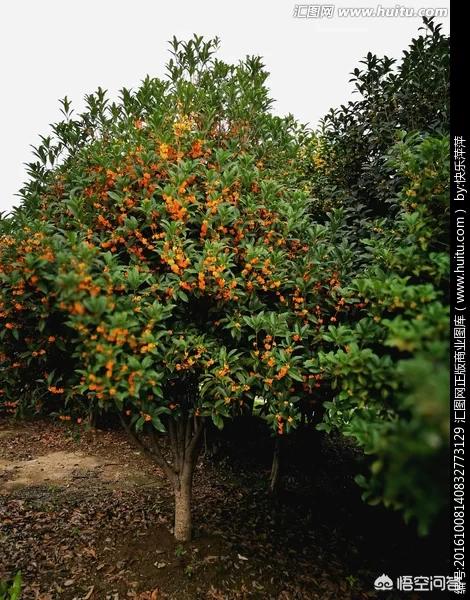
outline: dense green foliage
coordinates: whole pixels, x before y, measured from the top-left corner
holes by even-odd
[[[312,139],[313,161],[309,181],[312,187],[312,193],[317,199],[317,216],[321,217],[322,212],[336,206],[355,207],[363,214],[387,215],[401,184],[387,161],[388,153],[400,131],[412,132],[447,133],[449,128],[449,40],[432,20],[424,19],[423,33],[413,40],[400,61],[386,56],[380,57],[370,52],[351,75],[357,99],[330,111],[322,120],[319,135]]]
[[[359,300],[361,309],[355,318],[330,329],[324,336],[332,350],[320,353],[320,364],[330,376],[337,395],[325,404],[326,412],[321,428],[329,430],[334,427],[355,438],[366,453],[374,456],[370,478],[357,478],[366,490],[364,496],[371,501],[402,509],[407,517],[416,516],[424,532],[446,499],[448,416],[448,308],[445,294],[449,263],[445,244],[447,228],[446,219],[449,145],[446,137],[409,136],[391,150],[391,164],[406,181],[397,198],[401,208],[394,217],[374,221],[375,236],[363,240],[366,252],[363,265],[343,295]]]
[[[447,491],[448,403],[448,251],[449,145],[448,131],[449,41],[432,21],[425,21],[424,33],[413,41],[398,67],[393,71],[394,61],[369,54],[363,63],[366,69],[353,71],[353,80],[363,99],[326,115],[321,132],[313,138],[314,158],[313,192],[317,194],[315,212],[326,205],[343,206],[343,235],[355,249],[354,278],[342,292],[359,310],[325,333],[326,350],[319,353],[319,366],[328,374],[335,396],[325,403],[326,412],[320,428],[328,430],[334,428],[351,437],[373,458],[369,476],[359,475],[358,481],[365,489],[363,497],[372,503],[381,502],[417,519],[420,531],[425,532],[446,502]]]

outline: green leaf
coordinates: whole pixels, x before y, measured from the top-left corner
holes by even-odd
[[[224,426],[224,421],[220,414],[216,413],[212,413],[212,420],[215,426],[220,430],[222,430]]]
[[[161,432],[164,433],[166,432],[166,429],[164,425],[158,416],[154,415],[152,417],[152,423],[156,430]]]

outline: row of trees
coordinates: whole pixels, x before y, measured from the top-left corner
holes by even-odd
[[[287,435],[299,427],[312,427],[312,409],[324,411],[320,428],[352,436],[372,459],[370,473],[357,478],[370,502],[383,502],[416,518],[423,532],[442,506],[440,461],[446,449],[446,284],[448,261],[446,252],[448,41],[431,21],[423,34],[414,41],[397,70],[390,59],[368,56],[364,68],[353,75],[362,99],[329,114],[317,133],[289,118],[273,116],[262,62],[255,56],[230,66],[216,58],[217,40],[173,41],[166,79],[146,78],[136,91],[122,89],[118,102],[111,102],[102,89],[86,97],[86,110],[76,116],[67,98],[62,101],[63,118],[35,150],[37,160],[28,165],[29,180],[22,190],[22,206],[0,222],[0,368],[2,375],[0,406],[18,414],[56,411],[65,419],[83,419],[100,412],[115,413],[136,444],[154,458],[172,484],[175,495],[175,537],[187,541],[191,534],[191,486],[203,432],[208,420],[221,429],[226,418],[254,413],[266,421],[274,436]]]

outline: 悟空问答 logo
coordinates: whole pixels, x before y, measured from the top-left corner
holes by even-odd
[[[374,586],[375,590],[389,590],[393,589],[393,582],[391,578],[384,574],[383,574],[377,578],[374,582]]]

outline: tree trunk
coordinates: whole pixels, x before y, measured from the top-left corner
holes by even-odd
[[[182,542],[190,541],[192,533],[192,514],[191,507],[193,475],[202,444],[203,438],[202,434],[204,427],[202,421],[192,417],[180,419],[178,423],[171,423],[169,427],[170,439],[172,449],[175,474],[173,478],[173,484],[175,503],[174,534],[176,540]]]
[[[280,471],[280,450],[281,452],[280,443],[280,438],[278,435],[275,440],[273,455],[272,465],[269,486],[269,492],[274,493],[278,490]]]
[[[192,516],[191,505],[192,487],[191,482],[184,481],[179,483],[179,486],[174,490],[175,504],[174,537],[177,541],[186,542],[191,540],[192,530]]]
[[[202,444],[202,435],[204,428],[204,419],[186,414],[174,421],[170,420],[168,426],[173,461],[169,462],[164,455],[160,446],[157,434],[152,428],[149,432],[149,437],[147,441],[135,432],[131,428],[121,415],[121,421],[130,438],[139,448],[152,457],[162,469],[173,486],[175,503],[174,536],[180,542],[190,541],[192,526],[191,504],[193,475]]]

